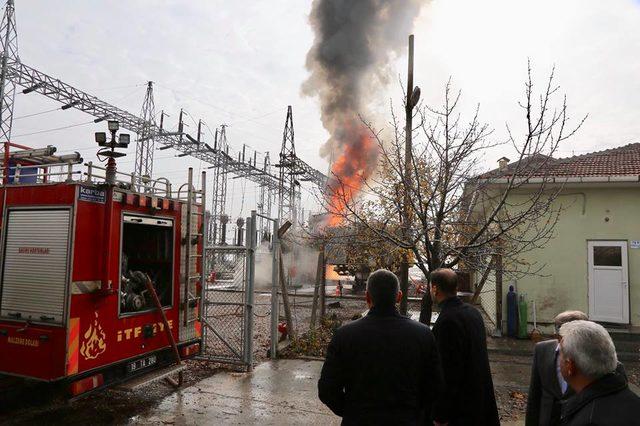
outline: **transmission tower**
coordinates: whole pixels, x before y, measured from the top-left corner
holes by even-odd
[[[141,127],[141,131],[138,135],[138,139],[136,147],[136,151],[134,175],[143,180],[148,180],[152,178],[153,168],[154,146],[154,137],[153,130],[156,126],[155,115],[155,107],[153,93],[153,82],[149,81],[140,116],[142,120]]]
[[[229,149],[226,134],[226,125],[222,124],[220,130],[216,129],[213,149],[217,160],[213,166],[214,174],[211,219],[209,222],[209,241],[215,245],[226,243],[226,224],[229,218],[225,214],[225,208],[227,191],[228,163],[230,158],[228,154]]]
[[[12,79],[11,71],[13,66],[20,63],[18,55],[17,35],[14,4],[14,0],[8,0],[6,4],[1,26],[0,29],[0,41],[2,49],[2,55],[0,67],[0,143],[5,142],[10,142],[13,115],[13,111],[16,89],[16,85]]]
[[[282,145],[280,153],[280,163],[276,166],[280,168],[279,177],[279,186],[278,195],[279,199],[278,212],[278,217],[280,224],[289,219],[294,225],[298,222],[297,211],[299,196],[300,184],[297,179],[298,174],[296,164],[295,142],[292,113],[292,107],[288,105],[286,120],[283,135]]]
[[[272,205],[272,192],[268,186],[264,184],[260,186],[259,198],[257,208],[260,215],[259,220],[259,237],[262,239],[267,239],[271,232],[270,229],[270,224],[268,220],[263,217],[271,217]],[[269,152],[267,152],[264,161],[263,170],[265,174],[270,174],[271,165]]]

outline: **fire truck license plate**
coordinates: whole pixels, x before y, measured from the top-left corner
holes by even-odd
[[[132,373],[142,369],[156,364],[157,360],[156,356],[155,355],[140,359],[139,359],[128,364],[127,369],[128,373]]]

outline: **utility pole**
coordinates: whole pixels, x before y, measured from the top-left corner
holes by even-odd
[[[408,74],[406,98],[405,111],[405,118],[406,122],[405,131],[404,183],[404,200],[403,235],[405,242],[411,238],[411,210],[410,206],[411,202],[410,197],[412,161],[412,122],[413,110],[419,99],[421,90],[413,85],[414,47],[414,36],[410,34],[409,39],[408,64]],[[402,315],[407,315],[408,299],[409,277],[409,262],[408,255],[405,251],[401,266],[400,286],[403,294],[400,305],[400,311]]]

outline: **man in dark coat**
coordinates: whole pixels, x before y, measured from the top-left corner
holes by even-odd
[[[618,364],[615,347],[607,331],[599,324],[588,321],[573,321],[565,324],[560,328],[560,366],[563,377],[576,394],[566,401],[562,408],[561,424],[573,426],[584,425],[630,426],[640,425],[640,398],[630,390],[623,375],[615,372]]]
[[[432,307],[433,303],[432,301],[431,294],[428,284],[426,290],[421,300],[421,305],[419,318],[419,322],[424,324],[428,326],[431,324],[432,312]]]
[[[535,347],[526,411],[526,426],[543,426],[556,425],[560,423],[561,402],[572,396],[573,392],[560,373],[559,352],[559,343],[556,338],[538,343]],[[554,322],[557,336],[561,326],[568,322],[578,320],[588,320],[587,315],[580,311],[567,311],[559,314],[555,317]]]
[[[330,342],[318,385],[319,397],[336,415],[341,416],[343,425],[416,425],[429,422],[433,401],[442,388],[442,370],[433,334],[426,326],[400,315],[394,305],[401,297],[397,277],[388,270],[378,270],[371,274],[367,282],[366,299],[371,310],[365,317],[340,327]]]
[[[432,272],[430,277],[432,297],[439,305],[441,310],[433,328],[434,333],[441,358],[445,381],[445,389],[436,401],[434,415],[436,424],[485,426],[484,425],[500,425],[487,351],[485,326],[480,313],[472,306],[461,301],[457,296],[457,276],[453,270],[441,268]]]

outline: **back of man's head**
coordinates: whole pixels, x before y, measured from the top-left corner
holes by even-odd
[[[568,311],[564,311],[557,315],[554,319],[554,323],[555,329],[557,334],[559,334],[560,327],[566,323],[573,321],[580,320],[588,320],[588,316],[584,312],[576,310],[572,310]]]
[[[399,282],[397,276],[389,270],[383,269],[379,269],[371,273],[367,281],[367,292],[373,306],[381,308],[389,308],[394,306],[398,296],[399,286]]]
[[[438,291],[446,295],[455,296],[457,292],[457,288],[458,284],[457,274],[452,269],[446,268],[439,268],[430,273],[430,282],[437,287]]]
[[[590,379],[596,380],[603,376],[616,370],[617,364],[617,357],[615,347],[609,334],[601,325],[590,321],[581,320],[569,321],[560,327],[561,342],[561,348],[564,358],[572,360],[581,374]]]

